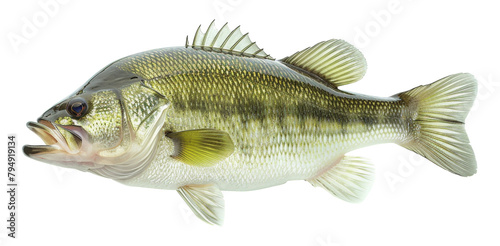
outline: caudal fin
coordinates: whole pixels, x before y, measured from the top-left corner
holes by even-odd
[[[411,140],[401,145],[423,156],[439,166],[451,172],[461,176],[470,176],[476,173],[477,166],[474,153],[464,128],[464,122],[475,98],[477,91],[477,83],[475,79],[471,74],[464,73],[460,73],[445,77],[431,84],[420,86],[405,92],[398,94],[401,99],[407,102],[410,108],[416,110]]]

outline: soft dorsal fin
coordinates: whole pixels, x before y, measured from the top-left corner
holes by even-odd
[[[274,60],[271,56],[264,52],[263,49],[259,48],[256,43],[250,40],[248,33],[244,34],[240,31],[240,25],[231,31],[226,23],[221,29],[217,29],[213,20],[204,34],[201,30],[201,24],[198,28],[194,37],[192,46],[190,45],[187,37],[185,46],[203,50],[224,53],[249,57],[264,58]]]
[[[321,42],[311,47],[307,48],[281,60],[283,62],[300,68],[319,76],[337,87],[340,86],[356,82],[362,78],[366,72],[366,60],[360,51],[350,44],[342,40],[333,39],[331,40]]]

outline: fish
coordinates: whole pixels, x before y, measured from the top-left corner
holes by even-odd
[[[360,202],[365,199],[373,183],[375,170],[373,165],[363,157],[348,155],[351,151],[367,146],[383,143],[395,143],[422,156],[443,169],[460,176],[470,176],[476,173],[477,167],[474,153],[465,130],[465,121],[477,93],[477,82],[473,75],[466,73],[457,73],[388,97],[376,97],[341,90],[342,86],[357,82],[365,75],[367,67],[365,58],[357,48],[343,40],[333,39],[321,42],[278,60],[269,55],[238,28],[230,29],[227,23],[218,29],[213,21],[204,32],[199,25],[191,44],[188,37],[184,46],[161,48],[130,55],[115,61],[100,70],[71,95],[56,104],[41,115],[36,122],[28,122],[27,127],[41,138],[45,145],[24,145],[23,152],[35,160],[67,168],[72,168],[114,180],[126,185],[159,189],[176,190],[197,217],[210,224],[222,225],[224,218],[224,200],[222,191],[249,191],[280,185],[293,180],[304,180],[347,202]]]

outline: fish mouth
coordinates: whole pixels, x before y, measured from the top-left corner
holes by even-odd
[[[55,124],[49,121],[40,119],[38,122],[28,122],[27,127],[41,138],[46,145],[25,145],[23,148],[23,152],[29,157],[39,161],[58,166],[77,169],[83,171],[102,167],[102,165],[95,163],[94,156],[92,150],[92,145],[90,141],[89,136],[85,130],[79,126],[63,125]]]
[[[27,127],[41,138],[46,145],[25,145],[23,149],[25,154],[29,156],[59,152],[63,151],[69,154],[77,154],[80,150],[82,146],[82,137],[81,133],[82,131],[77,129],[82,127],[58,125],[45,120],[40,120],[37,122],[28,122]]]

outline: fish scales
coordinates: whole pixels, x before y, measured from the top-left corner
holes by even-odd
[[[391,98],[383,99],[352,95],[325,86],[326,82],[313,78],[274,61],[236,56],[180,47],[162,49],[136,55],[120,60],[115,66],[144,77],[144,83],[171,99],[172,108],[168,114],[167,126],[168,131],[181,131],[191,129],[213,128],[227,131],[235,143],[235,151],[232,156],[217,166],[201,169],[179,163],[175,165],[162,165],[172,152],[173,145],[167,141],[163,142],[165,149],[145,173],[125,182],[163,188],[182,183],[216,183],[224,190],[249,190],[271,186],[295,179],[308,179],[330,165],[343,154],[353,149],[379,142],[405,141],[411,123],[403,118],[406,109],[404,101]]]

